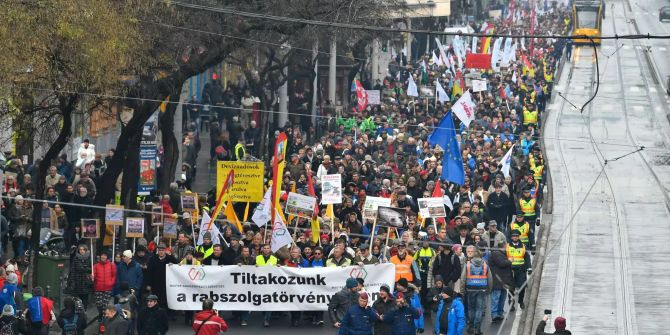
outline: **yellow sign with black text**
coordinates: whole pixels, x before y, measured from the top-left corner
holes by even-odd
[[[263,192],[264,162],[227,161],[219,161],[217,164],[217,198],[225,180],[230,170],[234,170],[234,182],[229,191],[224,194],[223,201],[231,200],[234,202],[261,202],[264,194]]]

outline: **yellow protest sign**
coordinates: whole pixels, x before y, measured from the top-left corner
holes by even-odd
[[[225,180],[230,170],[234,170],[234,183],[228,192],[224,194],[223,201],[231,200],[234,202],[261,202],[263,198],[263,188],[264,166],[263,162],[227,161],[219,161],[217,164],[217,198]]]

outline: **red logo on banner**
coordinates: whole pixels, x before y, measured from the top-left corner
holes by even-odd
[[[468,53],[466,55],[465,68],[484,69],[491,69],[492,65],[491,64],[491,60],[492,54],[482,54]]]

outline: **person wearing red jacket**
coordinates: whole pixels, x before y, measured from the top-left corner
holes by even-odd
[[[195,331],[195,335],[216,335],[221,332],[225,332],[229,329],[227,323],[217,315],[217,312],[213,309],[214,303],[212,299],[206,299],[203,303],[203,310],[195,314],[194,320],[192,326],[193,330]]]
[[[99,322],[102,322],[103,313],[104,309],[110,301],[112,297],[112,291],[116,281],[116,266],[109,259],[107,251],[100,252],[99,261],[93,266],[93,273],[94,293],[96,305],[99,313]]]

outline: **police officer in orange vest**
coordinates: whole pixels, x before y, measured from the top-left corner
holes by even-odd
[[[520,231],[515,229],[516,230],[512,230],[511,237],[512,241],[507,245],[507,249],[506,251],[508,259],[512,262],[512,273],[515,285],[518,291],[518,301],[521,309],[525,308],[524,302],[525,292],[525,287],[522,288],[527,279],[527,274],[532,272],[531,262],[529,254],[526,250],[526,246],[520,240]],[[515,304],[511,304],[513,311],[515,308]]]

